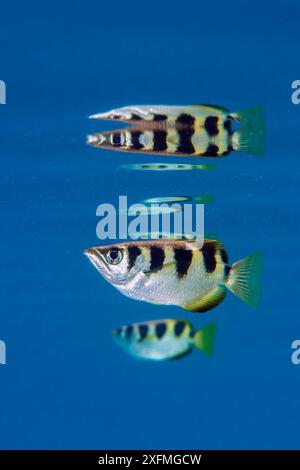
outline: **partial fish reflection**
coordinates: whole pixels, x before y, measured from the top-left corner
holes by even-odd
[[[145,232],[140,234],[140,238],[143,239],[159,240],[163,239],[176,240],[194,240],[195,238],[195,234],[184,233],[168,232],[156,232],[153,231],[149,232]],[[209,232],[204,234],[204,239],[209,240],[214,240],[218,238],[218,235],[214,232]]]
[[[168,196],[158,197],[146,199],[142,201],[145,204],[150,204],[171,203],[177,203],[193,202],[204,203],[211,202],[214,200],[214,196],[210,195],[206,196],[195,196],[197,197],[189,196]]]
[[[167,164],[161,163],[138,163],[134,164],[119,165],[121,169],[137,171],[187,171],[216,170],[218,165],[212,164],[175,164],[171,163]]]
[[[143,322],[121,327],[112,333],[115,340],[124,350],[135,358],[156,361],[163,361],[181,358],[191,352],[194,347],[210,357],[213,353],[216,328],[215,324],[211,324],[199,330],[195,331],[190,323],[184,319],[163,319],[163,320]]]
[[[148,206],[141,203],[136,203],[131,206],[127,209],[121,209],[117,212],[120,214],[126,214],[130,216],[134,216],[138,214],[142,216],[147,216],[163,214],[168,214],[180,212],[182,211],[182,206],[179,204],[174,204],[171,206],[166,205]]]

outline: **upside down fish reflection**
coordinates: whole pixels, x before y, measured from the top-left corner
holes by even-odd
[[[178,203],[193,202],[191,201],[202,203],[206,202],[211,202],[214,200],[214,196],[210,195],[206,196],[194,196],[196,197],[190,196],[166,196],[150,198],[146,199],[142,201],[144,204],[152,204],[169,203],[173,203],[180,202]]]
[[[87,143],[92,146],[110,150],[123,151],[133,153],[157,154],[162,155],[181,156],[221,157],[227,155],[232,151],[240,151],[255,155],[260,155],[264,153],[264,123],[263,112],[261,108],[256,108],[233,112],[222,107],[210,105],[180,106],[146,105],[119,108],[105,113],[91,116],[92,118],[125,122],[134,125],[133,127],[88,135]]]
[[[150,164],[142,163],[132,164],[120,165],[120,169],[139,171],[191,171],[198,170],[196,171],[203,170],[216,170],[217,166],[214,164],[180,164],[168,163],[170,164],[162,163],[148,163]]]

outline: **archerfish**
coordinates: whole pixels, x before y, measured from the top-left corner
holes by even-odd
[[[232,151],[240,151],[255,155],[260,155],[264,153],[264,119],[262,109],[258,107],[235,112],[231,112],[225,108],[212,105],[178,106],[146,105],[136,105],[115,109],[104,113],[91,116],[91,118],[125,122],[134,126],[121,129],[94,134],[88,136],[87,143],[93,146],[111,150],[139,153],[178,156],[188,156],[221,157],[227,155]]]
[[[195,347],[207,355],[212,355],[213,351],[216,326],[212,324],[198,330],[194,331],[191,323],[184,319],[162,319],[164,320],[150,321],[124,326],[112,332],[114,338],[119,345],[127,352],[131,355],[137,358],[158,361],[176,359],[186,355]]]
[[[261,254],[256,253],[231,265],[228,261],[228,256],[223,244],[216,240],[205,240],[202,245],[196,240],[164,240],[150,241],[143,241],[127,242],[106,246],[99,246],[88,249],[84,252],[103,277],[125,295],[134,299],[162,305],[176,305],[193,312],[204,312],[218,305],[224,298],[228,289],[249,305],[254,307],[258,305],[260,294],[260,279],[262,268]]]

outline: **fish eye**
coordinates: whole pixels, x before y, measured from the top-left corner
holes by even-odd
[[[122,251],[119,249],[115,248],[111,248],[107,253],[106,256],[106,260],[107,260],[109,264],[111,264],[115,265],[120,263],[123,257]]]
[[[122,142],[120,141],[122,141],[121,134],[120,132],[116,132],[112,133],[112,144],[118,146],[120,146]]]

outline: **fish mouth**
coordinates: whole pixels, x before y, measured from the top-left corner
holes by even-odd
[[[91,119],[106,119],[108,118],[107,113],[97,113],[95,114],[89,115],[88,118]]]
[[[84,255],[87,256],[87,257],[93,266],[100,272],[102,272],[104,269],[102,255],[96,248],[90,248],[85,250],[84,251]]]
[[[106,137],[102,134],[91,134],[87,136],[86,144],[93,146],[99,146],[104,144],[106,140]]]

